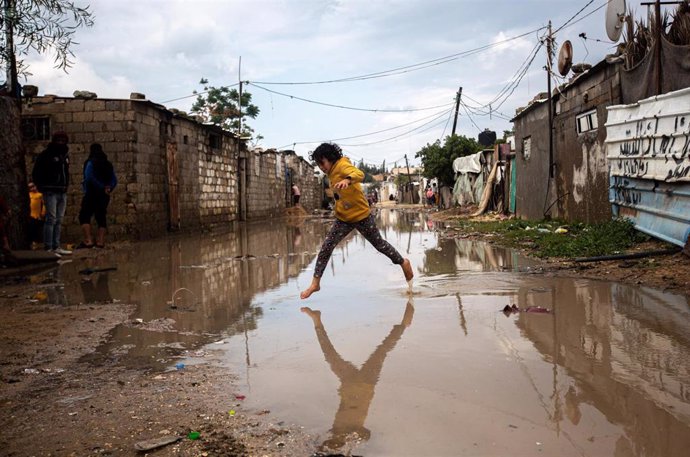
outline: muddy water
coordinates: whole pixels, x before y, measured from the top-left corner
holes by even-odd
[[[231,366],[240,377],[240,394],[246,395],[245,407],[271,410],[274,417],[303,426],[317,437],[322,451],[370,456],[545,455],[572,456],[685,456],[690,448],[690,307],[685,297],[603,281],[543,277],[533,273],[537,264],[513,252],[466,240],[440,239],[423,216],[387,211],[378,216],[385,237],[412,261],[416,275],[411,295],[400,270],[358,236],[352,236],[337,249],[322,281],[322,290],[303,302],[297,295],[310,281],[316,251],[328,227],[328,222],[308,222],[301,226],[253,224],[227,235],[191,237],[140,244],[111,258],[106,254],[89,266],[119,265],[116,272],[93,274],[89,281],[78,281],[83,260],[62,266],[53,280],[65,287],[48,287],[49,293],[66,302],[116,299],[140,304],[135,317],[143,321],[117,328],[89,362],[112,362],[147,368],[166,368],[181,360],[188,364],[212,360]],[[506,316],[500,310],[507,304],[548,307],[552,313],[519,313]]]

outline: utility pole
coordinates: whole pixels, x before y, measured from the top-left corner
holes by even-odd
[[[454,136],[456,131],[457,122],[459,110],[459,106],[462,93],[462,87],[460,87],[458,92],[456,95],[456,99],[455,114],[454,121],[452,129],[452,136]]]
[[[547,49],[547,80],[548,102],[548,110],[549,108],[548,119],[549,145],[549,177],[554,178],[553,144],[553,101],[551,83],[552,59],[552,49],[553,45],[552,30],[552,25],[550,20],[548,26]]]
[[[408,179],[408,188],[410,192],[411,199],[411,203],[414,204],[414,198],[412,192],[412,188],[413,188],[411,179],[411,175],[407,156],[406,153],[404,157],[406,163]]]
[[[239,120],[238,143],[238,153],[241,145],[242,125],[242,108],[241,104],[243,88],[243,85],[241,77],[241,57],[240,55],[239,60],[238,72],[239,88],[238,107],[239,115]]]

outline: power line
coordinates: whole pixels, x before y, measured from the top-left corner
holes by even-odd
[[[471,123],[476,127],[479,132],[481,132],[481,128],[475,123],[470,113],[467,108],[463,102],[461,102],[461,105],[464,110],[466,113]]]
[[[314,104],[336,108],[358,111],[387,113],[406,112],[412,112],[429,110],[447,107],[453,103],[422,108],[404,109],[382,109],[362,108],[352,107],[316,101],[272,90],[247,81],[246,84],[250,85],[274,94]]]
[[[444,127],[444,129],[440,138],[442,140],[445,136],[445,132],[451,119],[453,115],[453,111],[452,110],[449,114],[448,118]]]
[[[585,19],[603,8],[608,5],[608,3],[612,0],[605,0],[604,4],[601,5],[579,19],[567,25],[564,24],[564,25],[559,28],[559,30],[565,28],[569,27]]]
[[[475,54],[512,41],[542,30],[547,27],[541,27],[534,30],[486,45],[446,56],[414,64],[372,73],[357,76],[319,81],[289,82],[281,82],[257,81],[256,84],[273,85],[304,85],[325,84],[356,81],[379,78],[397,75],[414,71],[450,62],[466,56]]]
[[[587,4],[583,7],[569,19],[562,25],[553,32],[553,34],[555,34],[565,27],[578,16],[588,7],[596,0],[589,0]]]
[[[185,96],[173,99],[160,102],[162,104],[163,104],[184,99],[194,97],[196,97],[202,94],[208,93],[211,89],[203,91],[199,92],[198,92]],[[228,87],[228,88],[236,86],[240,85],[238,84],[240,83],[236,83],[223,87]]]
[[[432,125],[428,128],[432,128],[441,123],[434,124],[433,123],[442,117],[445,117],[446,111],[439,116],[434,119],[412,129],[392,137],[376,141],[369,142],[365,143],[353,144],[343,144],[340,146],[352,147],[367,146],[391,141],[396,140],[409,134],[416,131],[418,134],[423,132],[427,130],[419,130],[432,124]],[[444,123],[444,120],[440,121]]]
[[[334,142],[339,141],[369,136],[405,127],[430,118],[444,115],[452,110],[447,109],[428,116],[423,117],[410,122],[393,127],[363,134],[356,135],[345,137],[328,139],[328,141]],[[301,145],[322,143],[325,140],[320,140],[316,141],[302,141],[290,143],[284,146],[297,145]],[[281,149],[281,147],[277,149]]]

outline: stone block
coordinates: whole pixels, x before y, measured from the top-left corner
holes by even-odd
[[[113,121],[113,112],[111,111],[95,111],[93,114],[93,120],[96,121],[102,122]]]
[[[64,102],[64,111],[75,112],[83,112],[84,110],[85,101],[84,100],[72,99],[66,99]]]
[[[84,110],[87,111],[101,111],[106,109],[106,102],[103,100],[86,100],[84,104]]]
[[[74,112],[73,115],[73,121],[76,122],[89,122],[93,121],[93,112]]]
[[[105,122],[105,130],[108,131],[116,132],[121,131],[125,131],[127,128],[127,123],[122,121],[108,121],[110,122]]]
[[[105,101],[105,109],[109,111],[121,110],[125,107],[123,102],[119,100],[112,100],[108,101]]]
[[[110,142],[114,141],[114,136],[112,132],[98,132],[94,134],[94,138],[95,142],[101,143],[106,142]]]
[[[90,143],[94,142],[94,134],[90,132],[83,132],[79,133],[75,133],[71,139],[70,143],[86,143],[90,144]]]

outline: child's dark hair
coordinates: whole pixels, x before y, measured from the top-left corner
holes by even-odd
[[[323,159],[329,160],[329,162],[334,163],[338,160],[343,157],[342,150],[337,144],[333,143],[321,143],[311,154],[311,160],[317,164],[320,164]]]

